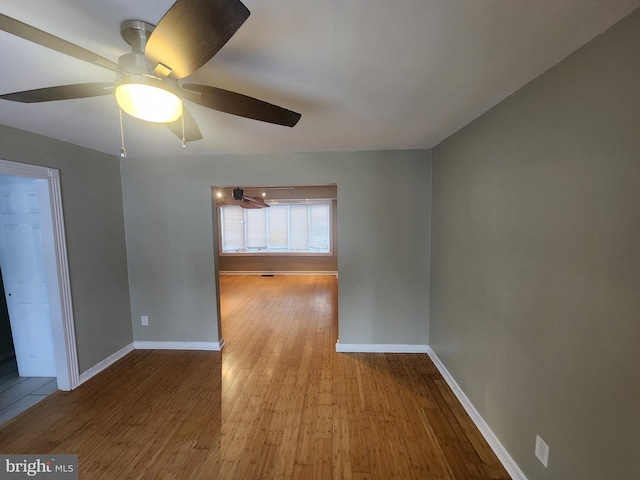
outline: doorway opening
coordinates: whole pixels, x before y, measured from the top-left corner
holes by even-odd
[[[212,200],[214,236],[214,265],[218,306],[218,328],[220,345],[224,345],[223,325],[220,306],[220,287],[223,277],[243,275],[270,277],[274,276],[321,275],[338,276],[337,205],[337,184],[321,185],[273,186],[241,186],[233,185],[212,187]],[[260,203],[267,203],[268,207],[256,208]],[[249,205],[242,208],[241,204],[246,201]],[[226,213],[222,209],[234,210]],[[234,340],[227,337],[226,342]]]
[[[71,390],[79,385],[77,354],[61,196],[59,170],[50,168],[0,160],[0,261],[13,344],[17,367],[21,376],[38,378],[51,377],[56,378],[57,388],[61,390]]]

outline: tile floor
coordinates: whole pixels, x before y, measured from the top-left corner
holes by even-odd
[[[0,426],[14,417],[26,410],[57,390],[57,383],[55,378],[47,377],[19,377],[15,357],[11,357],[0,362]]]

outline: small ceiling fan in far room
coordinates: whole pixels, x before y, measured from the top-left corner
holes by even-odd
[[[274,124],[293,127],[301,117],[299,113],[238,93],[206,85],[177,82],[192,74],[210,60],[235,33],[250,15],[249,10],[238,0],[177,0],[156,26],[139,20],[128,20],[121,24],[121,36],[132,47],[132,52],[121,56],[117,63],[72,43],[0,13],[0,30],[4,31],[59,52],[112,71],[116,74],[115,82],[85,83],[49,87],[0,95],[0,99],[26,103],[32,103],[74,99],[114,94],[121,109],[139,119],[164,124],[184,142],[202,140],[202,135],[193,117],[183,105],[183,99],[214,110]],[[127,156],[123,144],[120,156]]]
[[[239,206],[246,209],[254,209],[271,207],[261,197],[245,196],[244,194],[244,190],[239,187],[232,190],[232,196],[231,198],[223,196],[222,192],[218,191],[216,203],[219,207],[231,205]]]

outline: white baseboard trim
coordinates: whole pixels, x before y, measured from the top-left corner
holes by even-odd
[[[427,353],[429,347],[426,345],[396,344],[341,344],[339,339],[336,344],[336,352],[343,353],[423,353]]]
[[[224,340],[222,339],[218,342],[177,342],[171,341],[167,342],[157,341],[134,341],[134,349],[148,349],[171,350],[191,350],[214,351],[220,351],[224,345]]]
[[[14,356],[15,354],[14,350],[11,350],[5,353],[1,354],[0,355],[0,361],[3,361]]]
[[[527,478],[476,409],[463,391],[435,353],[430,347],[427,347],[427,353],[468,414],[513,480],[527,480]]]
[[[86,371],[79,375],[79,385],[85,382],[110,366],[135,349],[193,350],[214,351],[221,351],[226,343],[222,337],[218,342],[166,342],[144,341],[136,341],[122,348]]]
[[[103,360],[86,371],[79,375],[79,381],[78,386],[85,382],[110,366],[122,358],[129,353],[134,350],[134,344],[132,343],[127,345]]]
[[[254,275],[258,276],[267,275],[279,276],[290,275],[328,275],[337,277],[338,273],[337,271],[220,271],[219,275],[231,276],[236,275]]]

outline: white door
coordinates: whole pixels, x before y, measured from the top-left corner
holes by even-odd
[[[17,183],[0,183],[0,261],[18,368],[20,376],[34,376],[56,377],[56,369],[49,309],[47,274],[43,244],[42,218],[41,209],[50,207],[39,202],[38,186],[36,182],[46,182],[45,180],[27,179],[19,179]]]

